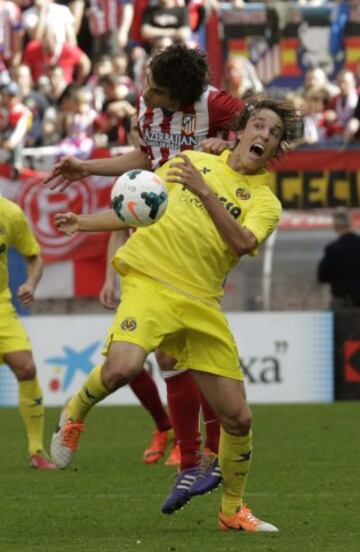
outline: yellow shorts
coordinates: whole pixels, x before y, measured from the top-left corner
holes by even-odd
[[[29,339],[12,303],[10,301],[5,303],[0,303],[0,363],[3,363],[3,355],[9,353],[26,350],[32,350],[31,344]]]
[[[106,355],[112,341],[126,341],[140,346],[147,352],[159,348],[177,360],[176,369],[189,368],[238,380],[243,380],[237,348],[226,318],[217,305],[211,306],[193,298],[188,297],[132,269],[127,275],[122,277],[122,288],[121,301],[113,324],[109,330],[107,342],[104,354]]]

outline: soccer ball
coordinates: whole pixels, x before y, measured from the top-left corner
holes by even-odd
[[[111,195],[111,199],[112,207],[117,216],[126,224],[132,227],[139,227],[148,226],[159,220],[166,210],[168,199],[168,195],[166,187],[162,179],[150,171],[142,170],[130,170],[119,177],[115,182],[112,188]]]

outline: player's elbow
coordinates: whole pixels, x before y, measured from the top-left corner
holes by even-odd
[[[252,235],[252,234],[245,237],[233,244],[233,248],[232,246],[233,251],[237,257],[241,257],[249,253],[258,246],[258,242],[254,235]]]
[[[29,265],[37,266],[39,268],[43,268],[43,262],[42,258],[40,254],[35,255],[27,256],[26,255],[26,259]]]
[[[151,26],[146,24],[142,26],[141,27],[140,32],[143,40],[151,40],[153,37],[154,39],[154,28]]]

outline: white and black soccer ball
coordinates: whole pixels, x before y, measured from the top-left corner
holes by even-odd
[[[168,201],[168,193],[165,184],[162,179],[152,172],[144,170],[131,170],[118,177],[112,188],[111,195],[111,203],[114,211],[121,221],[130,226],[135,227],[139,227],[148,226],[159,220],[164,213],[166,209]]]

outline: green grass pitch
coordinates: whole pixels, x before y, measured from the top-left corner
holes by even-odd
[[[140,460],[143,449],[149,440],[152,424],[146,412],[139,407],[98,407],[90,414],[74,464],[67,471],[39,472],[27,467],[24,432],[17,409],[0,409],[0,551],[5,552],[60,552],[64,551],[113,552],[194,552],[201,551],[228,552],[358,552],[360,548],[359,518],[360,510],[360,403],[350,402],[327,405],[258,405],[253,407],[254,421],[254,456],[246,494],[247,502],[257,515],[279,526],[279,534],[250,534],[217,531],[216,517],[220,494],[219,489],[209,496],[195,498],[185,509],[172,516],[161,515],[160,507],[172,485],[175,469],[159,464],[151,466],[143,465]],[[47,443],[60,410],[48,408],[46,424]]]

